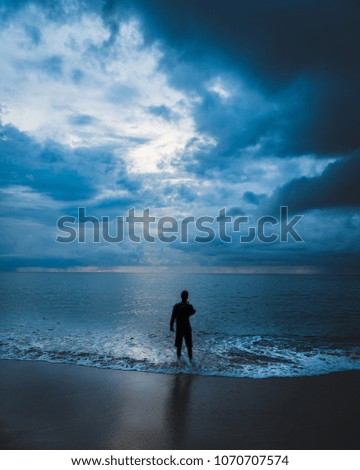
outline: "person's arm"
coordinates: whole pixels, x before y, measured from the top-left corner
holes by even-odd
[[[189,305],[190,309],[189,316],[191,316],[195,314],[196,312],[196,311],[193,306],[192,304]]]
[[[176,306],[174,306],[173,309],[171,318],[170,323],[170,331],[174,331],[174,323],[176,319]]]

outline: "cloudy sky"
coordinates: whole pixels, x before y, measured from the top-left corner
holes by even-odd
[[[360,183],[360,4],[355,0],[298,0],[250,1],[226,0],[0,1],[0,87],[1,233],[0,244],[1,270],[132,270],[175,269],[206,272],[260,272],[359,273]],[[116,228],[116,216],[125,216],[131,207],[140,215],[147,207],[154,217],[171,216],[180,221],[185,217],[216,216],[223,207],[230,216],[248,216],[251,225],[264,215],[279,217],[280,205],[289,207],[289,216],[304,215],[295,227],[304,241],[263,243],[256,239],[251,243],[241,243],[238,234],[227,228],[233,242],[227,243],[217,237],[210,243],[189,242],[156,243],[130,241],[93,243],[87,225],[86,242],[58,243],[57,220],[64,215],[77,217],[78,207],[85,207],[87,216],[109,217],[111,234]],[[267,225],[267,234],[278,228]]]

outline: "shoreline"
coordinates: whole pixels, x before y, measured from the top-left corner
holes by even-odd
[[[149,374],[175,376],[180,375],[231,379],[248,380],[294,379],[298,379],[316,377],[322,377],[335,374],[360,373],[360,368],[341,370],[336,371],[332,370],[311,374],[295,375],[260,375],[255,376],[247,375],[226,375],[211,371],[199,366],[195,359],[195,363],[191,366],[189,362],[183,362],[183,366],[179,367],[174,359],[171,366],[167,369],[144,369],[142,370],[130,368],[117,368],[109,366],[99,366],[95,364],[88,363],[59,361],[55,361],[44,359],[10,358],[0,358],[0,363],[4,361],[11,362],[24,362],[32,364],[42,364],[72,366],[79,367],[108,371],[106,370],[121,372],[130,372],[142,374]],[[186,361],[188,360],[185,352]]]
[[[360,371],[338,372],[319,376],[259,378],[224,377],[189,374],[167,374],[106,369],[68,364],[57,364],[38,361],[0,360],[0,449],[250,449],[356,449],[358,445],[358,426],[360,415]]]

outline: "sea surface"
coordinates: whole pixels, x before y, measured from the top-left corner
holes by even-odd
[[[69,363],[95,367],[165,373],[179,373],[258,378],[320,375],[332,372],[360,369],[360,276],[256,275],[204,274],[70,273],[1,273],[0,278],[0,359],[32,360],[59,363]],[[180,292],[184,289],[190,290],[190,301],[198,311],[192,318],[195,364],[191,366],[186,360],[186,348],[184,347],[182,365],[177,365],[173,334],[168,329],[173,304],[180,301]]]

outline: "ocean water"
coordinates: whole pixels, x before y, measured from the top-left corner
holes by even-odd
[[[261,275],[183,274],[57,273],[2,273],[0,277],[0,359],[36,360],[58,363],[70,363],[96,367],[166,373],[181,373],[258,378],[317,375],[338,371],[360,370],[360,277],[354,276]],[[180,300],[180,292],[184,289],[190,290],[190,301],[198,311],[192,318],[195,366],[186,363],[186,347],[183,353],[183,364],[179,367],[176,363],[176,352],[174,346],[174,333],[169,332],[169,323],[173,304]]]

